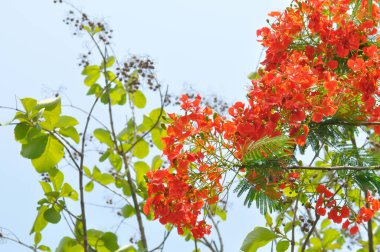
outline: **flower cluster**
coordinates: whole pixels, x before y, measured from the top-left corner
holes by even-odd
[[[367,192],[366,201],[366,206],[361,207],[358,214],[357,213],[356,219],[351,220],[346,220],[346,222],[342,224],[342,229],[347,229],[351,224],[350,233],[352,235],[356,234],[359,230],[357,223],[358,224],[362,224],[363,222],[367,222],[373,218],[375,213],[379,211],[380,209],[380,201],[375,199],[373,196],[371,196],[370,192]]]
[[[350,234],[352,235],[356,234],[359,230],[358,224],[362,224],[363,222],[367,222],[373,218],[374,214],[380,210],[380,201],[375,199],[369,192],[367,192],[366,201],[366,206],[361,207],[358,214],[353,218],[349,218],[351,210],[348,206],[338,206],[337,202],[334,198],[334,194],[323,185],[319,185],[316,189],[316,191],[319,195],[315,208],[316,210],[316,214],[321,216],[325,216],[327,212],[326,208],[328,208],[328,219],[332,220],[335,223],[339,224],[343,222],[342,229],[347,230],[350,226]],[[343,223],[344,218],[345,220]]]
[[[210,226],[203,220],[197,220],[205,204],[215,204],[218,200],[218,196],[223,190],[221,182],[223,172],[216,162],[210,162],[210,157],[205,161],[205,155],[212,156],[215,151],[215,143],[224,131],[224,119],[215,113],[208,107],[201,108],[200,103],[201,99],[198,95],[197,99],[191,100],[184,94],[181,98],[181,106],[184,111],[184,115],[168,114],[172,121],[167,129],[167,137],[163,137],[164,147],[163,153],[170,162],[170,167],[166,169],[161,169],[147,174],[148,184],[148,198],[143,210],[147,214],[152,210],[156,219],[158,218],[162,224],[170,223],[177,227],[179,234],[183,234],[185,229],[191,231],[194,238],[200,238],[210,233]]]
[[[343,207],[338,206],[336,201],[337,200],[333,199],[334,194],[323,185],[319,185],[316,190],[316,191],[319,195],[319,197],[316,204],[316,213],[321,216],[323,216],[327,213],[326,208],[329,208],[328,219],[332,220],[333,222],[338,224],[342,223],[342,220],[349,217],[350,213],[350,209],[346,206],[341,206]]]
[[[261,138],[287,134],[295,138],[299,146],[305,145],[312,123],[320,123],[333,117],[348,120],[378,121],[380,117],[380,107],[377,100],[380,95],[378,84],[380,77],[380,54],[379,45],[380,39],[376,28],[379,24],[380,12],[376,1],[372,1],[371,11],[368,11],[369,0],[356,1],[344,0],[295,0],[283,13],[273,12],[268,14],[275,19],[272,24],[257,31],[261,44],[266,48],[266,56],[248,93],[248,104],[238,101],[228,111],[231,121],[216,114],[209,108],[200,106],[200,96],[191,101],[185,94],[181,99],[184,115],[169,114],[171,121],[167,129],[167,137],[163,138],[165,155],[170,163],[169,168],[148,172],[148,199],[144,207],[144,213],[154,212],[154,217],[164,223],[170,223],[176,226],[180,234],[189,229],[196,239],[210,232],[210,226],[199,217],[207,204],[215,204],[223,190],[221,180],[228,168],[224,162],[226,153],[242,161],[248,144]],[[358,225],[363,221],[368,221],[378,209],[379,201],[367,199],[368,206],[361,209],[356,220],[349,219],[350,209],[346,206],[340,206],[334,198],[334,194],[323,185],[319,185],[317,189],[319,196],[316,206],[316,213],[321,216],[327,215],[334,223],[343,223],[344,230],[354,223],[350,230],[351,235],[358,232]],[[300,174],[284,170],[268,171],[266,178],[252,170],[247,170],[245,177],[256,189],[266,192],[267,196],[274,200],[283,198],[284,188],[296,189]],[[380,134],[380,126],[375,126],[375,132]]]
[[[288,132],[297,139],[297,143],[301,146],[305,144],[309,129],[307,125],[311,122],[319,123],[325,118],[336,116],[344,119],[357,120],[377,121],[380,117],[380,107],[376,105],[376,99],[379,95],[378,86],[378,81],[380,77],[380,53],[377,42],[378,38],[376,29],[380,15],[377,3],[373,1],[371,15],[368,10],[368,1],[364,0],[360,2],[358,8],[354,10],[355,1],[343,0],[334,1],[330,0],[298,0],[282,13],[276,12],[269,13],[275,20],[270,27],[265,27],[257,31],[261,44],[267,48],[266,57],[258,74],[258,78],[252,81],[253,85],[249,94],[249,106],[238,101],[230,110],[230,114],[234,119],[239,144],[243,145],[246,141],[259,139],[264,136],[272,136],[277,135],[281,132]],[[375,131],[380,133],[379,126]]]

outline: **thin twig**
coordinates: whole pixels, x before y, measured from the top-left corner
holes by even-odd
[[[163,240],[158,246],[151,250],[149,251],[151,252],[155,251],[159,249],[162,249],[165,244],[165,243],[168,238],[170,234],[173,229],[172,227],[168,232],[165,232]]]
[[[320,215],[316,214],[316,218],[310,230],[309,231],[307,236],[303,244],[301,252],[304,252],[311,236],[315,229],[316,225],[320,218]]]
[[[291,247],[291,252],[294,252],[295,250],[295,237],[296,217],[298,208],[299,194],[298,195],[296,199],[295,206],[293,214],[292,226],[292,230]]]
[[[326,167],[310,166],[288,166],[287,169],[296,170],[311,170],[330,171],[349,170],[357,171],[370,170],[380,170],[380,166],[337,166]]]

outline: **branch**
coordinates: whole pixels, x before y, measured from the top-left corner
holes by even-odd
[[[86,219],[85,211],[84,194],[83,183],[83,179],[84,171],[83,173],[84,161],[85,139],[88,128],[92,113],[98,101],[101,96],[97,96],[88,114],[82,137],[81,155],[79,169],[79,182],[80,200],[81,216],[83,228],[83,235],[84,251],[87,252],[89,251],[88,248],[87,230]],[[102,91],[103,94],[104,92],[108,87],[106,86]]]
[[[20,240],[12,231],[6,228],[0,227],[0,240],[3,239],[11,241],[30,249],[36,252],[37,252],[36,248],[30,245],[28,245]],[[16,238],[12,238],[6,235],[1,231],[4,230],[5,230],[10,233],[10,235],[14,236]]]
[[[289,166],[285,168],[287,169],[294,170],[311,170],[330,171],[349,170],[355,171],[372,170],[372,171],[376,170],[380,170],[380,166],[336,166],[326,167],[308,166]]]
[[[306,246],[312,234],[313,233],[317,223],[319,221],[320,217],[321,216],[316,214],[316,218],[310,230],[309,231],[309,232],[303,244],[301,252],[304,252],[306,248]]]
[[[327,121],[319,123],[321,125],[338,125],[357,126],[373,126],[380,125],[380,122],[375,122],[357,121],[352,121],[354,122],[346,121],[339,121],[327,120]]]
[[[296,216],[298,208],[299,194],[298,195],[296,199],[295,206],[293,213],[292,230],[291,247],[291,252],[294,252],[295,250],[295,229],[296,223],[295,225],[296,220]]]
[[[162,249],[171,232],[173,229],[172,227],[168,232],[165,232],[164,238],[162,242],[155,248],[149,251],[151,252],[155,251],[159,249]]]

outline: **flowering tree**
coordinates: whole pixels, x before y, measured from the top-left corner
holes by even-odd
[[[240,195],[246,193],[245,205],[251,205],[254,201],[267,220],[267,228],[257,227],[247,236],[241,248],[242,251],[254,251],[271,241],[278,251],[295,250],[297,246],[300,251],[321,251],[350,248],[350,241],[360,239],[361,251],[374,251],[379,238],[374,219],[380,208],[380,203],[376,198],[380,185],[378,159],[378,136],[380,132],[380,115],[378,82],[380,75],[379,69],[380,59],[378,28],[380,14],[378,4],[373,1],[353,1],[347,0],[329,1],[313,0],[305,1],[295,1],[283,12],[271,12],[272,24],[257,31],[261,43],[266,49],[266,56],[259,70],[251,75],[252,85],[247,95],[248,103],[236,102],[229,110],[229,117],[222,117],[209,108],[200,106],[201,98],[190,99],[185,95],[181,98],[183,114],[169,114],[170,121],[164,141],[163,153],[171,163],[167,168],[148,172],[148,198],[143,210],[147,214],[151,212],[161,223],[174,225],[180,234],[190,231],[194,238],[199,239],[210,233],[212,226],[202,218],[221,203],[237,181],[238,185],[233,188]],[[305,153],[312,156],[308,165],[304,164]],[[275,212],[276,220],[271,217],[271,212]],[[365,135],[366,141],[357,140]]]
[[[69,104],[70,107],[86,113],[82,120],[62,114],[61,96],[39,101],[32,98],[20,99],[23,109],[2,107],[16,110],[15,118],[7,125],[14,125],[15,138],[21,145],[21,156],[30,159],[35,170],[43,176],[40,182],[44,196],[38,203],[37,216],[31,231],[34,236],[34,244],[29,245],[10,235],[0,233],[0,237],[16,242],[34,251],[52,251],[49,247],[42,244],[42,233],[48,224],[58,224],[63,216],[71,233],[60,240],[56,252],[77,251],[126,252],[163,250],[166,240],[175,227],[179,235],[194,242],[196,252],[205,249],[215,252],[223,252],[223,239],[218,227],[218,219],[225,219],[228,196],[233,190],[239,196],[245,195],[244,202],[248,207],[255,203],[266,220],[266,227],[257,227],[247,235],[240,249],[244,252],[251,252],[271,242],[276,251],[323,251],[356,248],[360,251],[374,251],[380,240],[376,214],[380,209],[378,195],[380,180],[377,174],[379,159],[380,108],[379,101],[380,54],[377,28],[380,16],[378,2],[366,0],[352,1],[294,0],[284,12],[271,12],[272,23],[256,32],[266,51],[266,56],[257,72],[250,74],[252,85],[247,95],[247,102],[238,101],[228,109],[227,116],[204,103],[200,96],[183,95],[179,98],[182,114],[167,113],[163,110],[168,101],[167,95],[162,93],[151,59],[134,56],[121,63],[110,46],[112,31],[105,23],[94,21],[76,8],[64,22],[73,27],[76,33],[87,33],[95,48],[82,56],[80,64],[89,95],[94,97],[88,112]],[[134,218],[138,226],[138,237],[125,247],[119,245],[117,232],[91,229],[86,216],[86,192],[90,193],[97,184],[123,201],[122,206],[115,206],[122,218]],[[163,240],[157,245],[152,246],[146,234],[147,221],[157,219],[165,225]],[[145,107],[147,100],[140,86],[145,85],[160,96],[161,104],[139,120],[137,111]],[[60,168],[63,164],[73,166],[79,181],[75,185],[65,179],[65,175]],[[116,122],[113,111],[120,106],[126,110],[128,119],[123,126]],[[94,108],[104,104],[108,117],[107,122],[97,119]],[[87,147],[92,140],[99,144],[94,165]],[[147,163],[152,148],[161,151]],[[215,230],[218,240],[208,237]],[[99,125],[93,130],[89,123],[93,121]],[[76,203],[80,212],[73,210]]]

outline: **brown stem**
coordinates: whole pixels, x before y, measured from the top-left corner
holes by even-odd
[[[371,122],[359,121],[355,122],[343,121],[328,121],[320,123],[322,125],[340,125],[357,126],[367,126],[376,125],[380,125],[380,122]]]
[[[124,152],[122,156],[126,172],[127,177],[127,181],[131,191],[131,194],[136,215],[141,236],[141,240],[145,251],[148,251],[147,240],[146,241],[145,231],[142,218],[136,193],[133,183],[130,171],[128,165],[128,161],[126,156]]]
[[[299,194],[296,199],[295,207],[294,210],[293,214],[292,229],[291,247],[291,252],[294,252],[295,250],[295,236],[296,216],[298,208]]]
[[[358,171],[369,170],[380,170],[380,166],[338,166],[326,167],[308,166],[290,166],[286,168],[288,169],[297,170],[312,170],[329,171],[348,170]]]
[[[316,215],[316,218],[310,230],[309,231],[307,236],[303,244],[301,252],[304,252],[306,248],[307,243],[308,243],[311,236],[315,229],[316,225],[320,218],[320,215]]]
[[[79,187],[80,199],[81,217],[83,228],[83,243],[85,252],[88,252],[88,250],[87,227],[85,210],[84,195],[84,190],[83,181],[84,173],[83,169],[84,165],[84,159],[85,139],[86,135],[91,117],[93,111],[100,97],[99,95],[95,100],[88,114],[82,137],[81,154],[80,158],[79,173]],[[109,87],[104,87],[103,92],[108,88]]]
[[[370,219],[367,224],[368,243],[368,251],[370,252],[374,252],[374,248],[373,235],[372,223],[372,219]],[[368,209],[370,206],[370,205],[367,201],[366,205]]]

